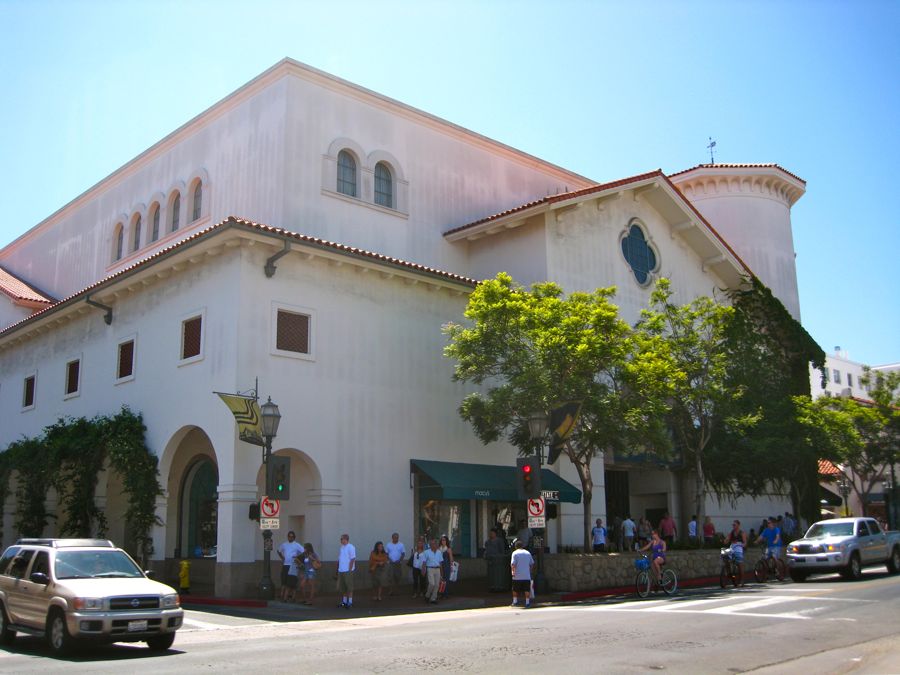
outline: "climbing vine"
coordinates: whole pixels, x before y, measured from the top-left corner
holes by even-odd
[[[162,493],[158,480],[157,458],[145,445],[145,427],[141,416],[124,407],[116,415],[87,418],[64,418],[45,428],[40,436],[14,441],[0,456],[0,504],[5,503],[14,473],[16,480],[16,510],[15,527],[19,536],[41,536],[50,518],[59,518],[59,535],[79,537],[106,536],[108,525],[106,514],[96,506],[95,495],[99,475],[105,466],[121,477],[128,504],[124,517],[134,535],[139,556],[152,554],[151,528],[160,522],[155,514],[155,498]],[[47,512],[46,499],[50,487],[56,489],[58,504],[55,515]]]

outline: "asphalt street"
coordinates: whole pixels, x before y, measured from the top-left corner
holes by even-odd
[[[695,589],[669,598],[658,594],[645,600],[623,597],[568,604],[545,604],[528,610],[505,607],[419,612],[381,616],[347,615],[343,618],[318,620],[310,614],[293,621],[282,611],[190,611],[172,650],[155,655],[142,645],[112,645],[85,650],[68,659],[53,659],[40,640],[20,635],[13,647],[0,651],[0,671],[7,672],[175,673],[212,671],[249,673],[278,672],[345,673],[415,672],[622,673],[661,671],[680,673],[900,673],[900,576],[888,576],[883,568],[866,571],[863,581],[851,583],[834,576],[817,578],[803,584],[785,583],[754,584],[738,589]]]

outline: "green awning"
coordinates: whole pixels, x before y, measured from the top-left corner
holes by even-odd
[[[421,476],[419,487],[420,495],[426,498],[454,500],[478,499],[504,501],[518,501],[516,482],[516,467],[506,466],[460,463],[412,459],[411,470],[418,471]],[[558,492],[559,502],[579,503],[581,499],[581,491],[577,488],[548,469],[541,469],[542,492]]]

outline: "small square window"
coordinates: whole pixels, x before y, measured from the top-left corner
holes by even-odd
[[[78,393],[80,388],[80,358],[67,362],[66,369],[65,396],[70,396]]]
[[[308,315],[295,313],[282,310],[277,311],[277,321],[276,350],[304,354],[309,354],[309,337],[310,319]]]
[[[36,376],[32,375],[24,378],[23,391],[23,408],[29,408],[33,407],[35,403],[36,381]]]
[[[202,316],[196,316],[182,321],[182,338],[181,359],[185,360],[201,356],[202,350]]]
[[[132,377],[134,373],[134,363],[135,343],[133,339],[119,343],[118,348],[117,370],[116,375],[118,380]]]

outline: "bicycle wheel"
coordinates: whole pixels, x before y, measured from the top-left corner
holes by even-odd
[[[649,573],[645,570],[637,573],[635,581],[636,591],[640,598],[645,598],[650,594],[651,588],[651,579]]]
[[[663,571],[662,576],[661,587],[665,594],[670,595],[674,594],[677,590],[677,577],[675,571],[671,569],[667,569]]]
[[[775,575],[778,581],[783,581],[787,573],[786,566],[783,560],[779,559],[775,559]]]
[[[754,568],[754,577],[758,583],[762,583],[766,581],[768,573],[768,567],[766,559],[760,559],[756,564]]]

